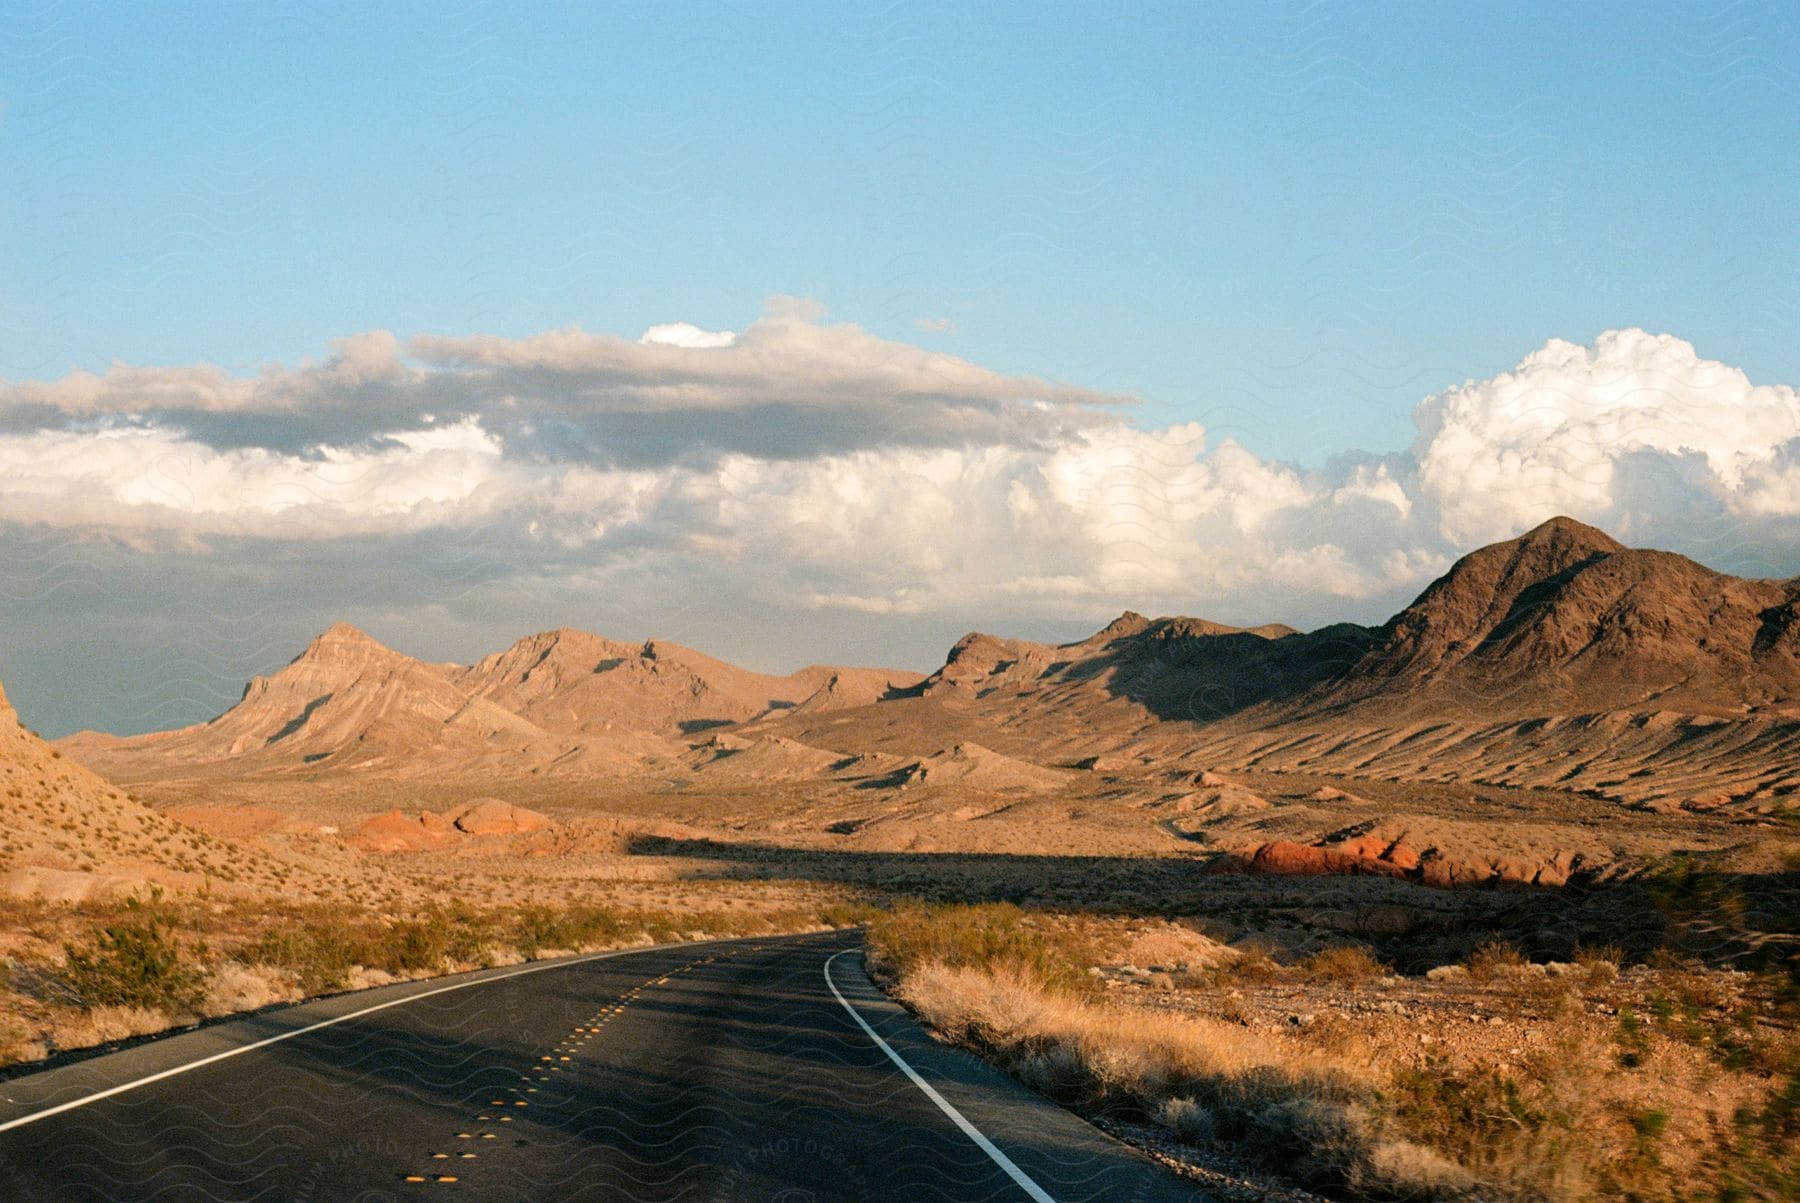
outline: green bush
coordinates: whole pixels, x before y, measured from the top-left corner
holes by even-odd
[[[418,918],[394,920],[368,937],[356,958],[364,965],[398,975],[437,972],[459,965],[483,965],[492,961],[489,952],[496,938],[493,921],[462,906],[444,908],[435,906]]]
[[[533,957],[545,951],[572,951],[598,947],[616,943],[629,933],[631,924],[614,909],[603,904],[579,903],[562,908],[534,905],[520,907],[512,914],[509,926],[511,941],[524,956]]]
[[[253,962],[294,973],[301,991],[309,995],[340,990],[348,985],[363,938],[362,932],[342,917],[321,916],[289,924],[279,924],[262,933],[244,954]]]
[[[186,1011],[198,1005],[210,975],[196,959],[205,956],[205,945],[197,945],[191,955],[184,950],[165,919],[153,910],[133,904],[127,917],[97,929],[83,945],[65,944],[66,965],[60,977],[69,993],[84,1006],[123,1005]]]

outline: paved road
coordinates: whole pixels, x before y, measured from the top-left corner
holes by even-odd
[[[867,981],[853,935],[830,934],[651,948],[389,988],[273,1011],[0,1084],[0,1198],[11,1200],[688,1200],[1105,1200],[1109,1203],[1198,1199],[1187,1184],[975,1059],[937,1045]]]

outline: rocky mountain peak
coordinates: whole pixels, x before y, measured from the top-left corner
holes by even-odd
[[[1151,625],[1151,620],[1138,612],[1127,610],[1109,623],[1093,636],[1094,640],[1108,640],[1126,637],[1140,633]]]

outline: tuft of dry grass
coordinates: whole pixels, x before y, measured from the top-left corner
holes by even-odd
[[[1265,985],[1285,979],[1289,975],[1287,970],[1262,944],[1248,943],[1236,950],[1236,956],[1213,967],[1203,976],[1216,985],[1231,983],[1251,985]]]
[[[1574,951],[1574,963],[1578,968],[1582,984],[1590,988],[1605,986],[1617,979],[1623,962],[1624,952],[1616,945],[1598,945],[1578,944]]]
[[[1366,949],[1360,946],[1341,946],[1321,950],[1302,960],[1298,967],[1306,980],[1341,985],[1354,985],[1386,977],[1393,969],[1377,959]]]
[[[38,1030],[19,1017],[8,1014],[0,1014],[0,1066],[20,1062],[42,1059],[50,1054]]]
[[[225,961],[212,968],[198,1011],[203,1017],[211,1018],[257,1010],[279,1003],[298,1001],[303,995],[291,975],[265,965],[249,965],[236,961]]]
[[[1471,978],[1481,982],[1490,982],[1498,979],[1521,974],[1530,970],[1531,962],[1511,941],[1496,939],[1482,942],[1465,959],[1464,964]]]

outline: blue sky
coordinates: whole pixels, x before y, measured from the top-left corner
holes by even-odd
[[[474,5],[461,6],[51,5],[0,12],[0,474],[1,681],[45,729],[158,727],[207,716],[333,621],[346,617],[418,655],[465,658],[563,622],[621,637],[670,636],[763,668],[836,658],[927,667],[969,626],[1056,639],[1086,633],[1126,606],[1246,621],[1380,620],[1465,549],[1561,511],[1740,572],[1800,573],[1800,16],[1780,5],[1135,5]],[[740,335],[737,344],[680,352],[638,336],[666,322]]]
[[[109,362],[259,364],[322,355],[328,340],[359,329],[520,334],[569,324],[633,334],[657,320],[739,329],[771,293],[815,297],[835,316],[997,367],[1138,394],[1151,422],[1193,415],[1273,456],[1314,461],[1347,447],[1390,451],[1411,441],[1410,407],[1428,391],[1500,369],[1551,335],[1580,340],[1619,325],[1672,331],[1759,379],[1794,380],[1800,245],[1800,29],[1778,6],[1739,6],[1705,17],[1675,7],[1513,6],[1144,6],[1123,17],[1098,6],[476,6],[445,14],[439,6],[346,6],[302,16],[263,6],[60,6],[12,16],[4,140],[7,316],[0,324],[0,377],[41,377]],[[949,318],[956,333],[920,332],[918,318]]]

